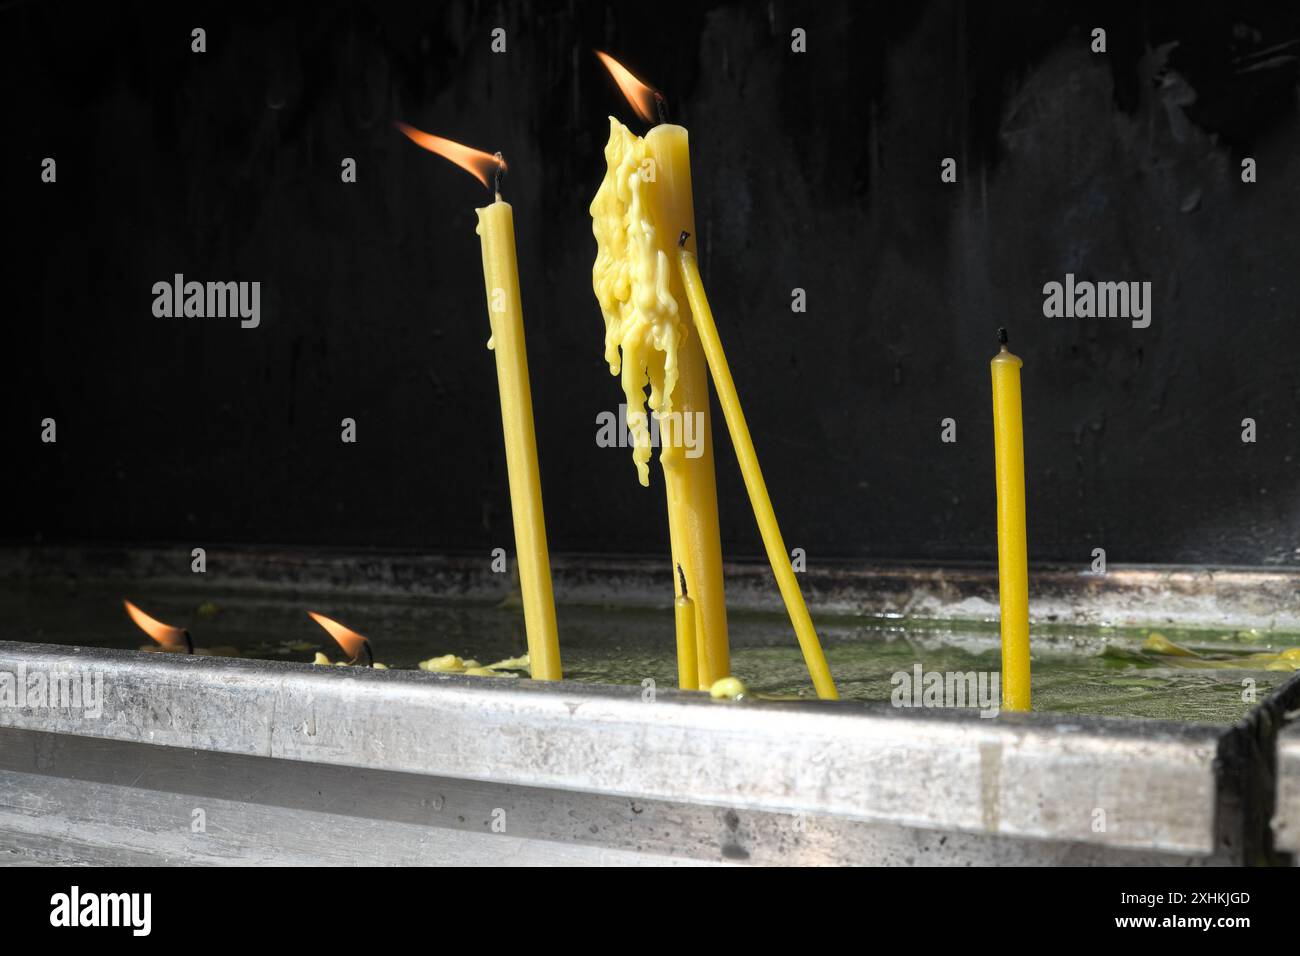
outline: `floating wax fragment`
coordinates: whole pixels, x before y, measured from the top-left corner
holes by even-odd
[[[1159,633],[1151,633],[1143,645],[1143,650],[1163,655],[1189,657],[1199,657],[1202,656],[1169,640]]]
[[[1265,665],[1265,671],[1280,671],[1287,672],[1300,670],[1300,661],[1279,659]]]
[[[500,673],[488,667],[480,667],[468,668],[463,672],[466,676],[472,676],[502,678],[516,678],[517,675],[509,673]]]
[[[528,670],[530,667],[530,658],[528,654],[522,655],[524,656],[509,658],[486,666],[494,670]]]
[[[419,668],[427,671],[457,673],[463,672],[465,668],[465,662],[460,658],[454,655],[449,654],[439,657],[435,657],[418,663]]]
[[[328,657],[324,653],[317,651],[312,663],[316,665],[321,665],[330,666],[332,663]]]
[[[745,684],[739,679],[733,676],[728,676],[715,681],[710,688],[710,696],[715,699],[722,699],[739,700],[748,696],[749,692]]]
[[[473,659],[465,659],[462,664],[466,670],[477,669],[482,668],[484,665]]]
[[[1279,655],[1280,659],[1292,661],[1300,661],[1300,647],[1295,647],[1282,651]]]

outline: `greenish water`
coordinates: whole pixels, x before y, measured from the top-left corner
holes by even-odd
[[[389,599],[252,596],[248,594],[125,593],[92,584],[0,591],[0,615],[7,639],[133,649],[150,643],[124,613],[121,601],[126,596],[158,620],[189,629],[197,645],[221,654],[310,662],[317,649],[336,659],[340,651],[305,611],[318,611],[369,637],[378,660],[396,668],[414,668],[420,660],[449,653],[487,663],[524,653],[523,622],[518,607]],[[1300,635],[1257,634],[1250,631],[1159,631],[1201,657],[1174,657],[1143,650],[1148,631],[1073,627],[1058,623],[1033,630],[1034,709],[1053,712],[1232,723],[1253,706],[1242,694],[1251,681],[1258,699],[1290,676],[1290,670],[1268,670],[1263,655],[1300,645]],[[1001,661],[996,627],[815,616],[821,638],[842,698],[888,702],[895,672],[909,672],[919,663],[925,671],[997,671]],[[639,684],[648,677],[663,687],[676,686],[672,611],[561,606],[558,616],[566,677],[578,681]],[[733,672],[759,694],[814,696],[791,628],[784,616],[732,613]]]

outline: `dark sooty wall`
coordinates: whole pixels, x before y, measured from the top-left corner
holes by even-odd
[[[587,207],[602,174],[608,113],[639,125],[591,52],[604,47],[669,95],[675,117],[690,126],[702,267],[789,546],[819,557],[993,560],[995,556],[989,361],[1000,324],[1024,358],[1031,558],[1084,563],[1099,545],[1113,561],[1298,562],[1297,439],[1300,159],[1296,95],[1300,11],[1275,4],[695,3],[666,18],[661,4],[419,2],[401,6],[325,4],[293,14],[215,6],[181,14],[150,4],[7,4],[0,15],[8,353],[4,423],[13,481],[2,531],[14,540],[119,539],[186,543],[265,542],[482,551],[511,544],[507,486],[473,208],[486,197],[472,180],[393,131],[395,119],[509,155],[550,540],[557,551],[665,552],[662,484],[638,487],[629,450],[597,448],[595,417],[621,399],[602,359],[602,324],[589,283],[594,247]],[[178,272],[191,279],[261,281],[262,326],[243,331],[234,319],[154,318],[151,285]],[[1080,279],[1152,282],[1152,322],[1043,317],[1043,284],[1070,271]],[[718,432],[725,546],[733,556],[762,553],[729,444]],[[358,443],[340,442],[341,418],[358,420]],[[39,442],[42,418],[57,419],[57,444]],[[958,183],[940,182],[942,158],[957,159]],[[1242,158],[1258,160],[1258,183],[1241,182]],[[45,156],[57,158],[57,183],[39,181]],[[194,26],[207,29],[207,53],[190,52]],[[358,182],[341,183],[343,158],[357,159]],[[956,419],[957,442],[940,442],[941,419]],[[792,288],[806,289],[807,313],[790,311]],[[490,51],[494,27],[507,29],[507,53]],[[1089,50],[1096,26],[1107,28],[1107,53]],[[807,30],[807,53],[790,51],[793,28]],[[1258,442],[1242,443],[1245,417],[1257,420]]]

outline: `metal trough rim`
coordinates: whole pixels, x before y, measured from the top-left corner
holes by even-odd
[[[1215,851],[1215,758],[1223,727],[1040,714],[1006,715],[990,720],[951,711],[902,710],[858,702],[731,703],[663,690],[648,700],[640,687],[479,679],[411,671],[325,668],[285,662],[169,655],[0,641],[0,670],[103,672],[105,707],[99,720],[63,710],[0,707],[0,726],[178,748],[639,798],[825,816],[908,827],[1207,855]]]

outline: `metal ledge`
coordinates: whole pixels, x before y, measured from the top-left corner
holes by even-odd
[[[1277,748],[1277,794],[1273,820],[1274,845],[1277,849],[1290,853],[1300,860],[1300,723],[1294,721],[1279,734]],[[1300,714],[1290,714],[1294,718]]]
[[[185,750],[215,767],[225,755],[282,763],[286,773],[303,764],[374,774],[397,774],[570,796],[551,803],[557,815],[580,799],[640,801],[733,814],[808,817],[821,828],[866,828],[875,835],[924,832],[1205,858],[1215,855],[1215,758],[1221,732],[1212,727],[1030,715],[1005,715],[992,721],[957,712],[905,710],[851,703],[723,703],[667,690],[646,701],[640,688],[502,681],[410,672],[326,668],[276,662],[164,655],[0,642],[0,671],[103,671],[105,707],[99,720],[68,711],[0,708],[0,726],[19,733],[0,740],[33,756],[9,760],[5,774],[43,774],[39,737],[83,738],[152,748],[133,760]],[[0,831],[31,833],[32,813],[20,813],[22,825],[0,818]]]

